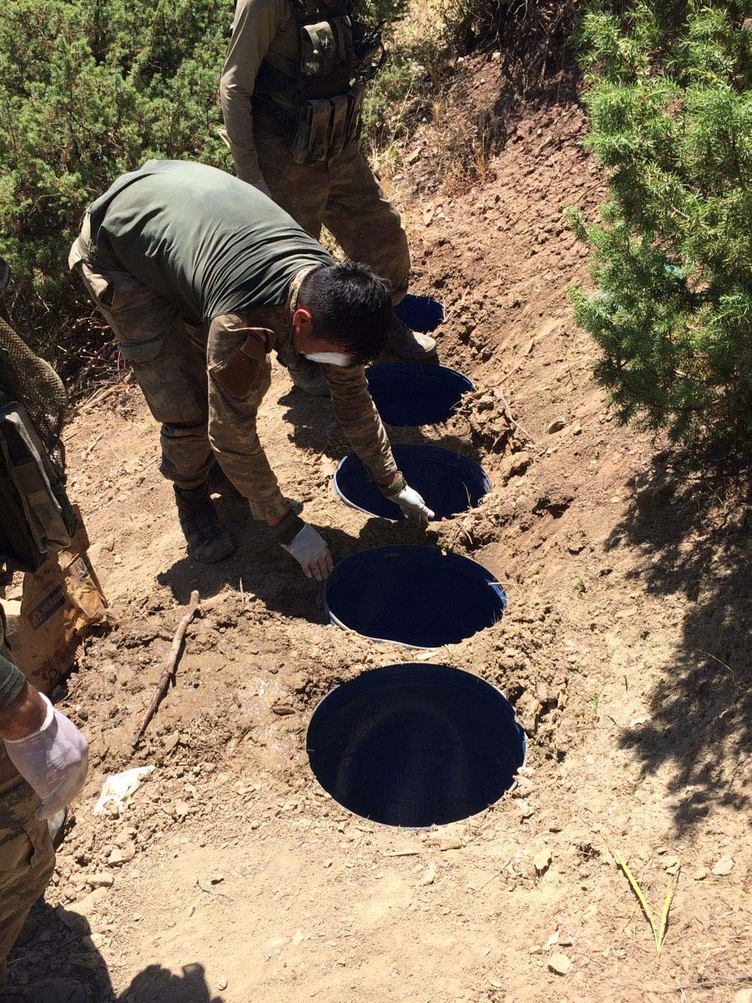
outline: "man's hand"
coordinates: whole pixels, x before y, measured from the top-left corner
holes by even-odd
[[[293,556],[300,565],[307,577],[322,581],[326,579],[333,569],[333,561],[326,542],[314,528],[305,523],[289,544],[281,544],[286,551]]]
[[[29,687],[23,702],[40,701],[44,704],[43,718],[39,727],[24,736],[3,739],[8,757],[21,775],[37,793],[42,802],[36,813],[36,818],[41,820],[48,818],[70,803],[83,787],[88,767],[88,743],[84,736],[69,719],[55,709],[47,698]],[[17,729],[13,729],[13,735],[17,735]],[[4,734],[12,733],[10,728]]]
[[[430,519],[434,517],[435,513],[427,507],[424,500],[420,494],[408,485],[406,484],[397,494],[392,496],[391,500],[398,504],[406,518],[411,521],[414,521],[422,525],[427,525]]]

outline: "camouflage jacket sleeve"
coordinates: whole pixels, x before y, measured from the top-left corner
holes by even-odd
[[[0,710],[8,707],[19,695],[26,681],[25,676],[14,664],[0,653]]]
[[[289,507],[280,491],[277,480],[259,440],[256,427],[258,408],[270,385],[271,365],[267,353],[275,340],[273,330],[250,326],[247,318],[230,314],[214,318],[209,327],[207,349],[209,404],[208,434],[212,448],[223,470],[238,490],[248,499],[255,518],[265,520],[283,515]]]
[[[369,393],[364,369],[358,366],[340,367],[322,365],[322,369],[330,386],[332,403],[335,414],[352,447],[365,465],[374,481],[380,484],[398,471],[386,431]]]
[[[242,180],[254,184],[262,179],[253,134],[251,104],[257,73],[275,37],[292,16],[288,0],[237,0],[232,36],[220,81],[220,97],[227,140],[234,160],[237,176]]]

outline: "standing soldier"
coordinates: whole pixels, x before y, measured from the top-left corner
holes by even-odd
[[[269,194],[316,240],[325,224],[350,259],[364,262],[391,283],[393,304],[397,305],[407,292],[410,264],[407,240],[399,215],[386,198],[359,145],[364,85],[383,49],[378,33],[370,32],[354,17],[352,0],[237,0],[231,40],[219,87],[226,133],[238,177]],[[429,335],[415,333],[395,316],[388,335],[386,350],[407,361],[432,361],[437,345]],[[310,366],[290,367],[295,384],[312,393],[322,392],[321,374]]]
[[[266,521],[275,537],[309,577],[324,580],[333,566],[326,542],[291,509],[268,462],[256,430],[257,409],[270,384],[270,351],[321,364],[336,416],[354,448],[385,495],[395,500],[409,518],[425,523],[433,514],[398,471],[387,435],[371,399],[363,367],[380,353],[393,315],[387,282],[362,264],[337,264],[290,216],[257,189],[213,167],[189,162],[153,161],[120,178],[90,207],[69,259],[114,332],[155,417],[161,423],[162,473],[173,483],[180,522],[191,556],[206,563],[221,560],[233,552],[234,542],[219,522],[210,498],[210,478],[216,457],[223,473],[249,502],[255,518]]]

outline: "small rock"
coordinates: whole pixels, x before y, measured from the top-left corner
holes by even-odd
[[[98,873],[86,874],[83,876],[86,884],[93,888],[102,888],[111,887],[114,883],[114,877],[110,874],[96,872]]]
[[[528,777],[517,775],[516,780],[516,785],[512,792],[512,796],[518,798],[526,798],[534,790],[535,786],[534,782]]]
[[[534,855],[533,861],[537,874],[542,875],[548,869],[551,863],[552,857],[551,851],[547,848],[545,848]]]
[[[420,877],[420,886],[428,886],[434,884],[436,877],[436,869],[432,866],[428,866]]]
[[[712,874],[715,876],[725,876],[731,873],[734,866],[734,859],[729,856],[719,859],[714,865],[712,869]]]
[[[228,979],[224,977],[218,981],[217,985],[218,991],[224,991],[228,986]]]
[[[707,870],[704,868],[700,868],[692,875],[694,880],[699,881],[705,880],[708,874]]]
[[[513,476],[520,476],[524,474],[532,463],[532,455],[524,451],[520,451],[511,455],[502,462],[500,470],[500,476],[502,483],[506,484]]]
[[[562,975],[566,975],[572,968],[572,961],[566,956],[560,953],[555,953],[548,959],[548,968],[555,973]]]
[[[464,842],[458,837],[444,836],[446,837],[441,837],[435,842],[441,852],[452,850],[458,850],[464,847]]]
[[[553,434],[565,428],[566,422],[561,419],[556,419],[550,423],[546,430],[548,434]]]
[[[90,930],[90,926],[86,917],[72,911],[65,909],[62,905],[55,906],[55,913],[59,920],[69,929],[76,934],[87,935]]]
[[[174,750],[180,743],[180,735],[177,731],[167,737],[164,744],[164,750],[165,754],[168,754]]]

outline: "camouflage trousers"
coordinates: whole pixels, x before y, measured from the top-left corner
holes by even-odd
[[[55,859],[47,821],[37,821],[33,816],[40,803],[39,798],[27,784],[19,778],[10,788],[0,792],[0,988],[6,983],[6,959],[35,901],[44,891],[53,872]],[[0,653],[10,660],[10,654],[2,639],[0,643]]]
[[[78,272],[92,299],[112,329],[120,350],[131,366],[153,416],[161,426],[161,473],[179,488],[192,489],[204,484],[214,461],[207,430],[208,416],[206,345],[202,330],[186,324],[179,309],[172,303],[143,285],[129,273],[119,270],[118,263],[108,261],[91,243],[88,213],[70,253],[69,266]]]
[[[289,213],[303,229],[319,241],[323,225],[331,232],[349,259],[367,264],[377,274],[391,281],[395,305],[407,291],[410,269],[410,257],[407,239],[399,214],[386,198],[377,178],[356,144],[324,161],[304,166],[295,163],[290,155],[290,138],[256,129],[255,140],[260,168],[274,201]]]

